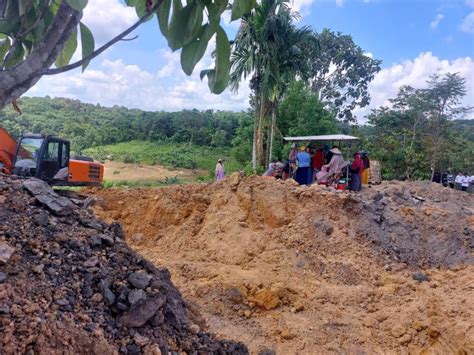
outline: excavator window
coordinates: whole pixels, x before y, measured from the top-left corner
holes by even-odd
[[[25,138],[21,140],[20,150],[19,148],[18,153],[16,160],[18,162],[25,160],[30,161],[35,166],[38,159],[38,156],[44,139],[38,138]]]
[[[60,162],[59,161],[59,142],[49,142],[47,149],[45,151],[43,160],[48,161]]]

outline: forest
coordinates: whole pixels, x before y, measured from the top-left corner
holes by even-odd
[[[251,159],[253,118],[250,112],[242,112],[185,110],[177,112],[150,112],[122,107],[104,107],[64,98],[34,98],[24,97],[18,103],[22,110],[21,116],[10,107],[0,111],[0,124],[16,137],[28,132],[57,135],[69,139],[75,153],[91,152],[99,159],[106,159],[108,152],[129,151],[135,153],[115,154],[117,159],[128,162],[157,163],[174,167],[211,169],[208,163],[203,163],[200,155],[220,154],[232,157],[232,170],[251,170]],[[305,135],[339,133],[354,134],[362,139],[357,148],[368,150],[372,158],[381,161],[385,179],[430,179],[430,147],[426,127],[430,122],[418,121],[419,128],[413,129],[415,117],[413,112],[395,107],[374,110],[365,125],[350,124],[338,120],[326,110],[313,93],[300,82],[293,82],[280,106],[278,121],[278,134],[275,141],[275,157],[286,157],[288,147],[281,138],[286,135]],[[463,170],[474,171],[474,120],[457,119],[446,122],[440,154],[440,169],[450,168],[456,171]],[[145,151],[150,149],[150,143],[163,147],[159,154],[164,155],[155,161],[147,158]],[[143,154],[139,155],[137,142],[143,142]],[[107,150],[104,146],[118,147]]]

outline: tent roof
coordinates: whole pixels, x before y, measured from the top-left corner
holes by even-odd
[[[359,140],[359,138],[357,137],[347,135],[339,134],[335,134],[331,135],[327,135],[309,136],[287,137],[283,137],[287,141],[342,141]]]

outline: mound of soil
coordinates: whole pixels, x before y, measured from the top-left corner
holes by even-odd
[[[19,180],[1,176],[0,184],[0,354],[62,354],[67,353],[102,354],[176,354],[183,352],[194,354],[247,354],[245,345],[228,341],[218,340],[200,330],[192,319],[200,316],[191,314],[179,292],[170,281],[170,274],[166,269],[158,268],[130,249],[123,240],[123,231],[118,224],[107,224],[98,220],[85,208],[90,201],[75,201],[80,207],[67,198],[58,196],[41,180]]]
[[[405,352],[474,353],[474,297],[473,278],[474,198],[468,194],[447,189],[435,184],[402,182],[384,183],[358,194],[330,191],[320,186],[298,187],[291,182],[258,177],[243,178],[233,175],[220,182],[206,185],[180,186],[154,190],[96,190],[98,204],[94,206],[95,212],[109,222],[120,221],[131,246],[158,266],[171,268],[173,282],[180,288],[191,307],[199,309],[203,317],[199,325],[221,336],[246,343],[252,353],[303,354],[340,352],[361,353]]]

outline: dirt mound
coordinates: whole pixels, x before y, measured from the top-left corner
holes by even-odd
[[[111,222],[118,221],[123,225],[130,246],[157,265],[171,268],[173,280],[190,304],[200,310],[204,318],[200,325],[222,336],[245,342],[253,353],[273,350],[278,354],[305,354],[343,352],[357,353],[407,352],[470,353],[474,351],[474,313],[472,280],[473,276],[473,197],[432,184],[386,183],[358,195],[331,191],[317,186],[299,187],[292,183],[257,177],[243,178],[233,175],[219,183],[152,190],[94,191],[100,202],[94,207],[97,214]]]
[[[217,340],[201,330],[192,318],[199,320],[199,315],[190,313],[179,292],[170,281],[170,274],[166,269],[158,268],[130,249],[123,240],[123,232],[117,224],[109,225],[96,219],[89,211],[74,204],[70,199],[57,196],[44,182],[37,180],[22,180],[0,177],[0,334],[0,354],[33,353],[43,354],[68,353],[92,353],[167,354],[174,351],[191,353],[236,354],[247,354],[245,346],[232,342]],[[91,200],[87,200],[76,204],[87,205]]]

